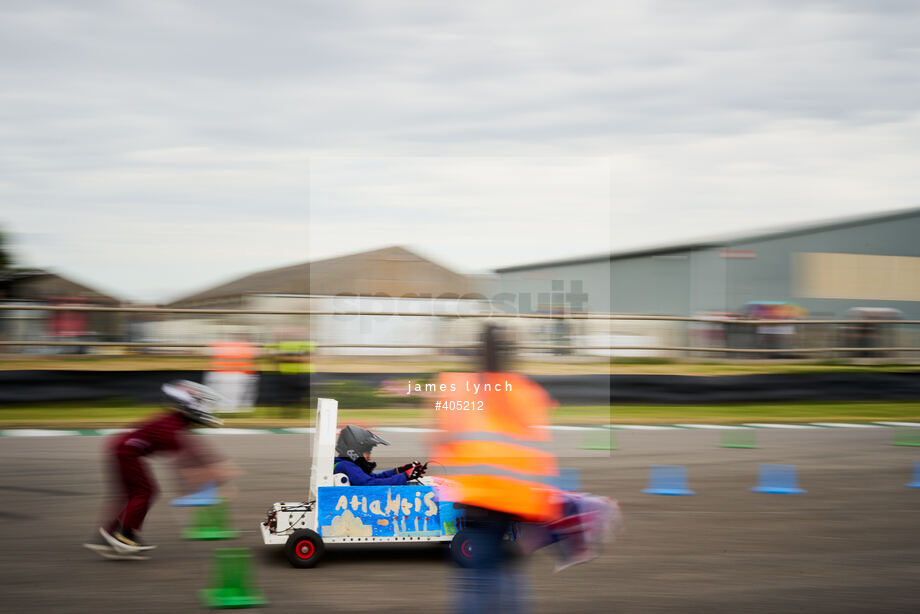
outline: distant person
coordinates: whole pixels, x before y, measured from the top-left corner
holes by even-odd
[[[387,441],[368,430],[354,425],[348,425],[340,432],[336,446],[336,457],[334,461],[334,473],[344,473],[348,478],[350,485],[357,486],[390,485],[406,485],[409,481],[424,476],[426,466],[416,461],[382,472],[372,473],[378,464],[370,460],[372,449],[377,445],[390,445]]]
[[[565,346],[569,345],[569,326],[566,320],[562,317],[557,317],[552,321],[553,337],[553,343],[557,346]],[[562,347],[557,347],[553,352],[557,355],[568,355],[571,351]],[[557,315],[564,315],[564,310],[556,310]]]
[[[240,339],[211,343],[211,370],[205,374],[205,384],[219,394],[212,410],[220,412],[251,411],[257,399],[259,374],[256,362],[258,355],[258,346],[245,340],[242,335],[236,335]]]
[[[315,346],[314,342],[292,339],[286,339],[278,342],[275,348],[274,357],[278,374],[279,396],[279,402],[284,409],[283,416],[290,418],[297,418],[302,412],[303,407],[309,403],[311,377],[313,372],[312,355]]]
[[[107,449],[111,482],[116,494],[108,513],[98,531],[97,540],[83,545],[109,558],[146,558],[137,556],[156,547],[143,542],[139,533],[156,492],[156,485],[143,458],[163,453],[181,453],[190,468],[188,475],[195,474],[197,483],[222,482],[236,471],[231,463],[222,460],[187,431],[199,425],[213,426],[223,423],[211,413],[218,398],[217,393],[205,386],[190,381],[180,380],[163,385],[162,390],[171,406],[167,412],[144,423],[129,432],[115,436],[109,440]]]

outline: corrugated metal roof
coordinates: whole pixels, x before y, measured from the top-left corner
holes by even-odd
[[[656,246],[563,259],[518,265],[495,269],[495,273],[507,273],[533,269],[575,265],[622,259],[663,255],[705,249],[709,249],[826,231],[920,216],[920,207],[896,210],[881,214],[863,215],[770,230],[766,230],[749,234],[739,234],[735,233],[693,242]]]

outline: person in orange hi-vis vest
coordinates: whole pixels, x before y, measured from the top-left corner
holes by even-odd
[[[510,351],[500,328],[490,325],[485,330],[482,341],[483,373],[444,373],[439,377],[440,405],[436,410],[440,433],[435,436],[431,462],[440,465],[444,478],[438,485],[441,500],[454,502],[464,507],[464,529],[459,543],[466,544],[467,560],[457,579],[456,604],[459,612],[520,611],[523,597],[513,559],[502,543],[515,521],[542,523],[557,519],[561,513],[561,492],[549,484],[558,474],[556,456],[542,448],[550,441],[548,431],[537,427],[548,424],[552,401],[544,390],[524,376],[507,372],[505,364]]]
[[[215,409],[219,411],[233,411],[243,408],[251,408],[256,402],[258,379],[258,368],[256,364],[258,349],[256,345],[243,341],[228,341],[216,342],[211,345],[211,371],[206,374],[204,383],[219,393],[221,400]]]
[[[543,389],[524,376],[514,373],[481,373],[442,373],[438,381],[439,389],[446,388],[441,397],[442,408],[437,410],[438,426],[443,431],[434,450],[434,460],[442,466],[442,473],[449,480],[444,487],[445,499],[466,505],[501,512],[528,522],[546,522],[559,517],[559,493],[548,484],[559,474],[555,455],[540,449],[539,445],[550,441],[549,430],[537,427],[550,423],[549,410],[554,404]]]
[[[215,342],[212,346],[212,371],[239,372],[251,374],[256,372],[256,349],[254,345],[246,342],[238,341],[231,341],[227,342]]]

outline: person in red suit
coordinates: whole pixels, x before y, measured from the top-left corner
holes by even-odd
[[[210,388],[190,381],[181,380],[163,384],[162,390],[170,404],[169,411],[151,419],[126,433],[113,436],[109,441],[107,449],[111,479],[117,493],[107,517],[99,528],[96,541],[84,544],[87,548],[115,558],[138,554],[156,547],[143,542],[138,534],[157,491],[155,482],[144,458],[165,453],[183,454],[188,475],[194,475],[196,483],[204,483],[209,481],[222,482],[235,472],[231,464],[223,460],[188,432],[192,428],[203,425],[214,426],[222,424],[221,420],[212,414],[212,408],[219,402],[219,395]]]

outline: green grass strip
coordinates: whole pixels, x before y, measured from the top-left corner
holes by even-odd
[[[920,421],[920,402],[833,402],[700,406],[565,406],[557,408],[553,415],[553,423],[560,424],[678,424],[688,423],[731,424],[750,422],[770,422],[793,423],[824,422]],[[142,419],[160,410],[155,406],[94,406],[90,404],[59,404],[0,408],[0,427],[38,427],[43,428],[66,427],[86,429],[123,426]],[[339,411],[339,424],[355,423],[367,426],[397,425],[426,426],[433,425],[437,417],[431,408],[383,408],[379,409],[343,409]],[[312,413],[304,409],[297,415],[279,407],[260,407],[248,414],[224,414],[227,427],[280,427],[312,425]]]

